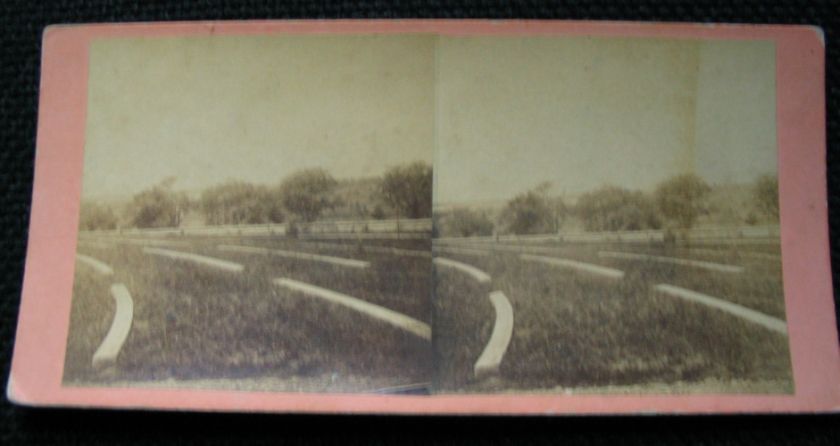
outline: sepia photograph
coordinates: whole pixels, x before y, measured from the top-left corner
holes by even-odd
[[[448,36],[396,34],[172,37],[102,39],[91,44],[81,203],[70,321],[63,372],[63,385],[402,394],[471,393],[649,394],[664,393],[792,393],[793,386],[782,276],[776,134],[775,45],[770,41],[518,36]]]
[[[525,36],[442,37],[438,42],[433,250],[435,270],[434,306],[435,386],[442,393],[672,394],[677,393],[793,393],[793,385],[782,278],[776,128],[775,45],[771,41]]]
[[[421,35],[279,35],[103,38],[91,43],[81,204],[74,284],[63,377],[64,386],[152,387],[301,392],[428,393],[432,374],[431,294],[432,160],[434,153],[434,37]]]

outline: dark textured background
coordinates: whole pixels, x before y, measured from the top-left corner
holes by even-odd
[[[837,43],[840,2],[824,0],[778,1],[650,0],[632,1],[586,0],[509,2],[502,0],[445,2],[440,0],[352,1],[329,2],[300,0],[278,3],[252,1],[230,2],[211,0],[161,2],[143,1],[67,1],[33,2],[16,0],[0,2],[0,50],[3,58],[0,70],[0,236],[0,378],[4,386],[9,370],[23,270],[33,170],[41,31],[47,24],[88,22],[290,18],[507,18],[586,19],[814,24],[824,28],[827,42],[828,172],[832,255],[837,254],[840,219],[840,169],[838,105],[840,98]],[[245,441],[249,443],[434,443],[469,442],[516,444],[523,442],[604,445],[617,443],[638,444],[840,444],[840,416],[777,416],[493,418],[238,415],[32,409],[13,407],[4,398],[0,404],[0,444],[39,443],[138,443],[225,444]]]

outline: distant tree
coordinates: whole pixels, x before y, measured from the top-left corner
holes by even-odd
[[[753,187],[753,198],[757,209],[761,214],[774,220],[778,220],[779,216],[779,198],[778,181],[776,175],[763,175],[757,179]]]
[[[551,215],[551,227],[549,228],[549,232],[558,232],[563,224],[569,212],[569,210],[561,196],[553,196],[549,194],[552,186],[551,182],[543,182],[536,187],[534,191],[538,194],[541,195],[547,206]]]
[[[439,220],[440,231],[440,235],[445,236],[461,237],[478,236],[487,236],[493,234],[494,226],[493,222],[486,212],[478,211],[467,208],[457,208]]]
[[[286,210],[294,214],[305,222],[315,221],[325,209],[332,207],[335,203],[331,195],[338,183],[326,170],[319,168],[303,170],[293,174],[285,179],[279,186],[279,193],[281,201]]]
[[[103,230],[112,230],[117,228],[118,222],[116,215],[111,207],[107,205],[90,202],[82,202],[80,211],[79,229],[84,231]]]
[[[266,187],[239,181],[231,181],[206,189],[202,194],[199,204],[207,224],[213,225],[224,224],[244,224],[277,223],[282,222],[284,217],[279,199]]]
[[[651,201],[641,192],[614,186],[604,186],[596,190],[581,195],[578,199],[575,210],[587,231],[614,231],[656,229],[662,226]]]
[[[695,174],[684,174],[667,179],[658,185],[655,192],[655,200],[660,213],[665,218],[676,224],[678,228],[688,229],[692,227],[698,217],[705,208],[705,200],[711,190],[710,186]]]
[[[323,213],[322,217],[328,217],[338,219],[367,219],[371,218],[372,210],[380,199],[378,191],[380,179],[377,177],[363,177],[361,178],[347,178],[338,180],[335,189],[331,195],[332,206]]]
[[[365,219],[369,217],[371,213],[368,208],[366,204],[358,202],[355,202],[349,205],[352,210],[352,214],[353,218],[358,219]]]
[[[380,204],[376,204],[371,212],[370,217],[375,220],[381,220],[386,218],[386,215],[384,210]]]
[[[379,189],[383,201],[389,206],[400,216],[411,218],[426,218],[431,217],[432,201],[432,187],[433,171],[431,166],[422,162],[416,162],[411,164],[394,167],[388,170],[382,178]]]
[[[566,209],[565,205],[559,197],[549,197],[548,192],[550,183],[543,183],[535,188],[516,196],[507,203],[500,215],[500,224],[505,232],[517,234],[533,234],[555,232],[559,227],[565,217]]]
[[[140,228],[177,227],[180,223],[183,214],[189,207],[189,201],[185,194],[173,192],[172,187],[175,180],[171,177],[150,188],[135,195],[128,207],[131,225]]]

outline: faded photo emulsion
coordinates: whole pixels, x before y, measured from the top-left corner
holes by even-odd
[[[772,42],[604,38],[512,37],[482,36],[441,39],[438,48],[434,217],[435,284],[436,382],[442,392],[643,393],[790,393],[793,389],[782,283],[775,118],[775,48]]]
[[[793,386],[782,277],[776,130],[776,45],[762,40],[712,40],[516,35],[393,34],[230,35],[96,39],[90,44],[83,175],[74,279],[62,384],[66,387],[178,388],[291,392],[408,394],[489,393],[600,394],[790,394]]]
[[[100,40],[91,45],[88,115],[77,261],[64,375],[64,385],[153,386],[313,392],[427,392],[431,374],[430,244],[432,194],[434,38],[427,36],[222,36]]]

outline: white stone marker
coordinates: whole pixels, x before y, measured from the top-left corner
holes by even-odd
[[[80,261],[94,269],[97,272],[103,275],[113,275],[113,269],[105,263],[94,258],[89,256],[77,253],[76,258]]]
[[[218,245],[217,249],[224,251],[271,255],[281,257],[315,261],[342,266],[358,268],[368,268],[371,264],[366,261],[323,255],[300,252],[250,246],[232,245]]]
[[[718,309],[782,334],[787,335],[787,327],[785,321],[728,301],[686,289],[666,284],[659,284],[654,288],[659,292]]]
[[[544,263],[549,265],[572,269],[598,275],[613,279],[622,279],[624,276],[624,271],[583,262],[559,258],[525,254],[523,254],[519,257],[524,260]]]
[[[506,296],[500,291],[494,291],[489,294],[489,298],[494,307],[496,315],[494,325],[491,336],[482,353],[474,365],[474,376],[477,378],[491,374],[497,373],[500,365],[511,339],[514,321],[512,307]]]
[[[184,260],[227,271],[234,272],[240,272],[244,270],[244,266],[237,263],[196,254],[182,252],[164,249],[146,247],[142,249],[144,253],[166,257],[179,260]]]
[[[307,295],[316,297],[351,309],[406,331],[426,340],[431,340],[431,329],[429,325],[401,313],[338,292],[302,282],[286,278],[279,278],[272,281],[277,285]]]
[[[736,266],[704,261],[642,254],[605,251],[599,251],[598,256],[604,258],[612,258],[632,260],[648,260],[663,263],[668,263],[705,269],[713,271],[731,273],[739,273],[743,272],[744,268],[740,266]]]
[[[116,304],[116,308],[113,321],[108,332],[100,345],[94,354],[92,360],[92,366],[97,367],[113,363],[116,359],[130,331],[133,317],[133,300],[127,288],[122,284],[116,284],[111,287],[111,294]]]
[[[480,283],[490,283],[491,278],[488,274],[472,266],[446,258],[439,257],[435,257],[433,261],[435,265],[452,268],[468,274]]]
[[[485,250],[474,248],[465,248],[450,246],[434,246],[432,251],[441,252],[464,255],[485,256],[489,255],[493,252],[489,250]]]

